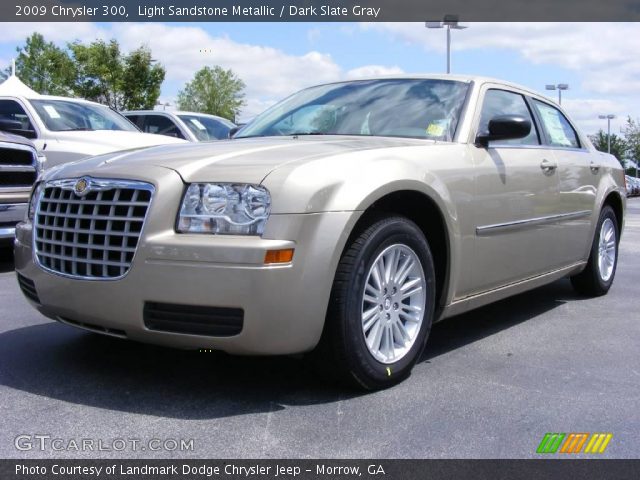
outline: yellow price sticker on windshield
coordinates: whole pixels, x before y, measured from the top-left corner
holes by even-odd
[[[444,129],[443,125],[435,123],[432,123],[427,127],[426,132],[428,136],[442,136],[444,133]]]

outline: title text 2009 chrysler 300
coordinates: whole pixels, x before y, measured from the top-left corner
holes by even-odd
[[[24,294],[44,315],[72,325],[120,337],[184,348],[212,348],[238,354],[289,354],[313,351],[344,378],[370,389],[385,387],[405,378],[422,353],[432,322],[570,275],[577,290],[590,295],[605,294],[613,282],[625,206],[623,171],[614,157],[597,152],[561,109],[544,97],[514,85],[488,79],[451,76],[414,76],[333,83],[303,90],[271,108],[241,130],[233,140],[207,144],[166,146],[97,157],[51,170],[34,189],[27,220],[17,228],[16,267]]]

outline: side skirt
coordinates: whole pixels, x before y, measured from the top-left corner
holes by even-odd
[[[582,261],[550,272],[497,288],[461,299],[451,303],[444,308],[437,317],[436,322],[452,316],[458,315],[493,302],[536,288],[554,281],[579,272],[585,267],[587,261]]]

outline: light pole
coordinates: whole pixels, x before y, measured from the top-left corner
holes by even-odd
[[[570,85],[566,84],[559,84],[555,85],[551,84],[549,84],[545,86],[546,91],[547,90],[558,90],[558,104],[561,105],[562,96],[561,93],[564,90],[568,90]]]
[[[610,155],[611,151],[611,143],[610,128],[611,120],[615,118],[615,115],[611,114],[606,114],[608,115],[599,115],[598,118],[601,119],[607,119],[607,138],[608,152]]]
[[[446,72],[447,74],[451,73],[451,29],[458,30],[462,30],[468,28],[467,26],[460,25],[458,21],[458,16],[454,15],[445,15],[444,21],[440,22],[425,22],[426,28],[431,29],[435,29],[446,28],[447,52],[447,67]]]

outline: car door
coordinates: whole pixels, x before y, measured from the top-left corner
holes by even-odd
[[[558,198],[559,194],[558,179],[552,152],[543,145],[538,125],[524,93],[499,86],[485,86],[481,94],[480,110],[477,114],[475,134],[487,131],[489,120],[500,115],[519,115],[529,120],[532,126],[530,134],[524,138],[505,141],[490,142],[487,149],[477,145],[472,147],[476,171],[475,180],[476,196],[474,222],[475,239],[473,277],[474,293],[486,291],[540,274],[556,267],[558,259],[554,251],[554,230],[550,226],[552,218],[559,214]]]
[[[568,265],[584,259],[591,242],[590,234],[592,218],[595,206],[598,184],[600,177],[600,166],[597,162],[597,156],[588,150],[567,117],[555,106],[534,98],[532,102],[535,112],[540,119],[541,130],[558,166],[559,196],[562,217],[558,219],[556,227],[557,232],[555,249],[564,264]]]

